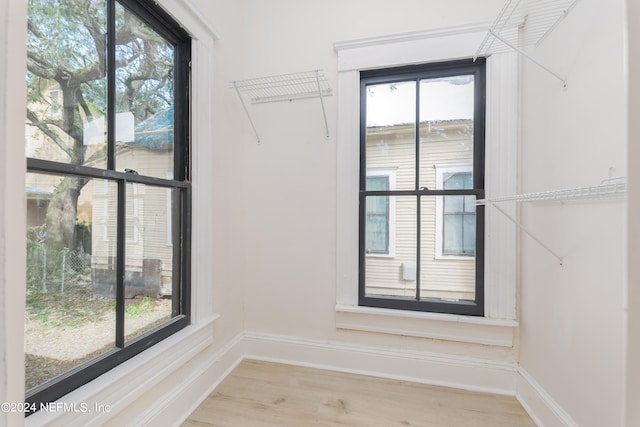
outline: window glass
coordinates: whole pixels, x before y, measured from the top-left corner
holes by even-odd
[[[482,207],[476,207],[476,200],[483,197],[484,124],[475,122],[484,115],[484,105],[475,101],[484,99],[484,61],[475,62],[467,61],[361,72],[361,103],[366,114],[366,128],[361,134],[361,149],[366,155],[361,157],[361,174],[366,174],[365,186],[360,189],[361,216],[360,231],[364,246],[360,253],[360,304],[383,307],[482,315],[482,253],[478,258],[478,250],[483,248]],[[393,170],[394,185],[386,188],[380,175],[382,170]]]
[[[125,304],[125,339],[129,340],[172,318],[173,268],[174,247],[167,245],[167,233],[172,232],[167,227],[167,218],[170,214],[167,210],[165,188],[139,184],[127,184],[126,195],[127,217],[125,257],[126,255],[124,288]]]
[[[116,204],[108,201],[116,200],[117,188],[115,183],[102,180],[84,179],[76,201],[72,192],[56,197],[62,187],[77,187],[76,177],[29,173],[26,177],[27,211],[27,273],[25,327],[25,361],[26,389],[30,390],[86,361],[101,355],[115,346],[115,301],[103,292],[111,288],[115,282],[115,254]],[[61,218],[65,213],[65,207],[76,203],[79,207],[75,221],[68,226]],[[100,216],[100,222],[94,221],[94,216]]]
[[[474,91],[475,87],[473,75],[459,75],[455,76],[425,79],[420,79],[420,186],[436,190],[435,176],[433,172],[434,165],[446,163],[473,163],[474,99]],[[471,179],[469,186],[460,188],[473,188]]]
[[[389,199],[387,196],[372,196],[367,198],[366,205],[366,241],[365,239],[366,251],[369,254],[387,254],[389,250]],[[389,190],[389,178],[386,176],[371,176],[367,178],[367,189],[373,191],[377,190],[382,191]]]
[[[415,127],[416,117],[415,94],[416,82],[396,82],[394,83],[369,85],[366,89],[366,168],[370,169],[378,166],[389,167],[396,167],[398,171],[396,189],[415,189],[415,159],[416,143],[415,139],[416,131]]]
[[[474,196],[457,196],[449,195],[443,197],[444,201],[443,205],[443,243],[442,254],[447,255],[473,256],[475,253],[475,239],[476,205]],[[471,172],[457,172],[453,173],[444,173],[443,185],[444,189],[467,189],[472,188],[472,179]]]
[[[116,169],[122,171],[126,169],[133,170],[143,175],[173,179],[174,110],[173,93],[174,50],[172,45],[155,31],[122,6],[117,5],[116,16],[116,62],[119,66],[116,70],[116,144],[117,148]]]
[[[389,196],[369,196],[366,201],[366,238],[365,242],[367,254],[387,254],[389,251]]]
[[[29,30],[27,34],[27,46],[28,52],[26,82],[27,88],[26,153],[28,157],[77,165],[83,165],[106,168],[106,129],[107,95],[105,62],[107,53],[105,41],[106,27],[106,1],[94,0],[88,2],[74,1],[29,0]]]
[[[147,2],[104,0],[29,0],[26,85],[27,89],[26,136],[27,178],[27,293],[25,326],[26,402],[34,404],[52,402],[181,329],[189,324],[190,183],[188,179],[188,124],[190,36],[162,10]]]
[[[393,253],[389,252],[387,256],[377,256],[371,253],[365,259],[365,291],[366,295],[398,298],[415,299],[416,295],[416,279],[415,274],[417,250],[416,228],[417,218],[417,207],[414,196],[388,196],[389,204],[394,204],[396,213],[395,218],[389,216],[385,225],[377,224],[380,228],[385,227],[389,235],[395,239]],[[378,196],[368,196],[367,200],[374,198],[381,198]]]
[[[468,212],[463,207],[462,210],[444,213],[443,242],[443,254],[448,255],[458,255],[473,256],[475,252],[475,212]],[[446,196],[447,199],[460,196]],[[461,205],[465,204],[464,199]]]

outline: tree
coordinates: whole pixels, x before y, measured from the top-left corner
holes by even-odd
[[[95,165],[106,156],[105,143],[95,146],[87,145],[84,139],[84,130],[87,124],[98,118],[107,116],[107,91],[115,91],[115,112],[132,112],[137,124],[173,104],[173,48],[168,42],[121,5],[116,3],[116,25],[115,62],[116,88],[108,88],[106,74],[108,69],[107,40],[107,0],[29,0],[29,11],[27,45],[27,125],[34,127],[44,136],[49,154],[53,151],[54,160],[77,165]],[[87,180],[81,177],[67,177],[60,181],[49,204],[46,216],[48,244],[55,247],[76,248],[76,221],[78,198]],[[59,98],[52,97],[51,93],[60,93]]]

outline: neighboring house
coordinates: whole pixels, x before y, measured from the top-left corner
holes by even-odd
[[[422,271],[416,273],[416,203],[414,197],[392,197],[378,196],[367,206],[366,267],[367,289],[369,293],[376,294],[405,296],[415,294],[415,275],[421,273],[421,295],[431,298],[454,299],[473,299],[475,287],[475,268],[474,247],[464,235],[472,236],[475,245],[475,200],[468,196],[440,196],[423,198],[421,204],[422,216],[420,246]],[[420,139],[420,176],[425,179],[418,186],[433,189],[470,188],[472,153],[472,120],[442,120],[422,123]],[[413,189],[415,182],[415,145],[414,124],[367,127],[367,188],[373,190],[396,190]]]
[[[50,131],[58,135],[63,144],[58,145],[34,125],[27,121],[25,140],[25,156],[64,163],[69,163],[69,155],[66,151],[71,143],[70,137],[54,125],[47,126]],[[27,188],[34,190],[28,192],[28,227],[35,226],[39,227],[45,224],[47,207],[56,187],[61,181],[62,175],[28,173],[26,179]],[[59,84],[53,80],[39,79],[39,88],[43,98],[40,103],[31,102],[29,107],[43,117],[47,117],[52,121],[61,120],[63,99]],[[90,223],[92,215],[92,205],[90,187],[92,182],[89,182],[87,189],[82,188],[78,201],[76,216],[78,222]],[[101,156],[104,144],[104,131],[101,131],[102,144],[85,145],[85,159],[91,159]],[[90,160],[84,163],[89,164]]]
[[[27,208],[27,227],[41,227],[45,222],[46,214],[50,199],[52,198],[53,192],[49,190],[31,186],[26,186]]]
[[[172,294],[173,249],[171,216],[172,196],[169,190],[141,184],[131,184],[127,199],[127,239],[126,252],[127,262],[125,283],[130,297],[140,293],[154,297]],[[173,178],[173,106],[161,111],[134,127],[134,119],[131,113],[119,114],[117,155],[116,160],[118,170],[131,169],[141,174],[162,178]],[[117,203],[113,181],[90,180],[81,190],[77,207],[77,221],[94,227],[91,244],[84,250],[92,250],[92,282],[97,295],[112,296],[115,288],[114,253],[113,243],[116,235],[115,211]],[[27,176],[27,226],[32,227],[46,226],[47,207],[62,176],[30,173]],[[84,145],[86,149],[86,165],[100,167],[105,162],[104,117],[97,115],[94,120],[84,125]],[[34,127],[28,127],[25,150],[28,156],[65,162],[68,156],[65,152]],[[62,100],[57,83],[43,80],[42,90],[48,103],[41,105],[41,109],[54,112],[59,111]]]
[[[125,251],[126,261],[125,292],[130,298],[140,293],[154,297],[172,295],[173,259],[172,217],[173,197],[170,190],[149,185],[128,183],[126,206],[126,244]],[[173,108],[167,108],[137,125],[132,140],[117,143],[116,168],[159,178],[171,178],[173,174]],[[115,283],[114,243],[117,229],[115,210],[117,205],[115,183],[108,181],[95,181],[93,185],[93,207],[92,222],[94,229],[92,248],[92,262],[94,289],[98,295],[113,295]]]

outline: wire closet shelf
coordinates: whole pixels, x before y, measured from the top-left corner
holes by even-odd
[[[603,181],[598,185],[555,190],[529,193],[488,199],[481,199],[476,202],[477,205],[482,205],[505,202],[525,202],[548,201],[579,201],[624,199],[626,194],[626,180],[623,178],[616,178]]]
[[[232,81],[230,86],[237,92],[245,112],[259,143],[260,139],[248,109],[244,103],[243,94],[247,96],[253,104],[290,101],[309,98],[319,98],[325,126],[326,138],[329,139],[329,130],[323,98],[333,94],[329,83],[322,70],[307,71],[242,80]]]
[[[474,57],[485,56],[496,53],[514,50],[521,54],[563,82],[566,88],[566,79],[548,68],[536,60],[523,50],[519,46],[537,46],[545,40],[549,34],[553,31],[575,6],[578,0],[507,0],[497,17],[478,48]]]
[[[283,101],[291,101],[297,99],[323,97],[332,95],[332,90],[322,70],[309,71],[236,81],[232,82],[233,87],[248,96],[252,103],[263,103]]]
[[[582,201],[595,201],[616,200],[625,199],[627,189],[625,176],[620,178],[611,178],[604,180],[598,185],[520,194],[517,195],[478,200],[475,205],[482,205],[491,206],[503,215],[557,259],[562,267],[564,263],[563,257],[544,242],[515,218],[499,206],[500,203],[507,202],[523,203],[528,202],[559,202]]]

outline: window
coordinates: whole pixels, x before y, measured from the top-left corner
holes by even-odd
[[[393,256],[395,249],[395,199],[387,196],[381,196],[379,197],[373,197],[367,200],[366,227],[367,232],[365,240],[365,250],[368,256]],[[373,168],[367,172],[366,183],[368,190],[386,191],[395,189],[395,169],[391,168]]]
[[[29,0],[29,10],[26,132],[29,146],[26,183],[29,193],[41,198],[47,212],[38,216],[28,211],[27,236],[27,292],[25,330],[26,400],[35,409],[72,391],[190,324],[190,253],[191,192],[189,160],[189,72],[191,41],[187,33],[153,2],[144,0],[68,0],[64,2]],[[62,107],[56,111],[50,107],[53,98],[61,100]]]
[[[381,196],[367,199],[366,218],[366,254],[389,254],[389,196]],[[383,176],[378,177],[367,177],[367,190],[373,190],[388,191],[389,187],[388,178]]]
[[[452,257],[456,256],[469,257],[475,256],[476,243],[475,242],[476,212],[475,199],[471,196],[453,196],[449,195],[436,198],[436,257]],[[467,189],[472,188],[472,168],[470,164],[457,166],[448,165],[444,166],[436,166],[436,188],[449,189]]]
[[[476,207],[476,200],[484,197],[484,165],[485,61],[478,59],[367,71],[360,72],[360,193],[359,304],[365,306],[475,315],[483,315],[483,285],[484,213],[482,207]],[[394,169],[394,183],[393,187],[376,171]],[[388,249],[390,229],[394,229],[395,249],[393,253]],[[394,218],[388,213],[391,200],[394,206]],[[375,257],[385,253],[388,257]]]

